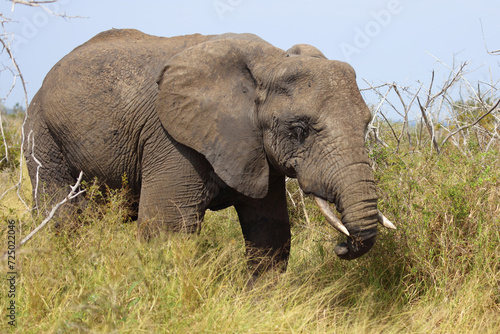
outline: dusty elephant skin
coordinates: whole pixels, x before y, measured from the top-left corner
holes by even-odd
[[[217,210],[233,205],[237,211],[249,254],[267,254],[284,268],[289,256],[290,228],[285,195],[285,176],[297,178],[303,191],[315,195],[327,218],[336,219],[324,203],[334,203],[343,218],[335,225],[350,237],[334,250],[341,259],[353,259],[365,254],[375,243],[379,218],[374,180],[365,149],[364,135],[370,118],[370,113],[357,88],[354,70],[346,63],[328,60],[314,47],[302,44],[294,46],[286,52],[251,34],[228,34],[216,36],[193,35],[168,38],[150,36],[134,30],[111,30],[99,34],[67,55],[52,68],[31,103],[25,128],[25,152],[35,200],[39,208],[60,201],[82,170],[87,181],[96,177],[114,189],[121,186],[123,174],[127,176],[132,195],[138,198],[138,222],[146,235],[153,235],[160,230],[197,231],[207,209]]]

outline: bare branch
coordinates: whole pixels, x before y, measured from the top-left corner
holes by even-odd
[[[399,112],[399,111],[390,101],[386,100],[387,103],[393,108],[396,113],[402,117],[404,117],[404,115]],[[373,90],[381,97],[382,97],[382,94],[375,88],[364,79],[363,79],[372,89]],[[393,88],[394,84],[386,84],[382,86],[391,86],[389,87]]]
[[[3,127],[2,114],[1,109],[0,111],[0,131],[4,145],[5,153],[5,159],[7,163],[9,161],[8,146],[6,138]],[[0,162],[1,164],[1,160]],[[3,162],[3,159],[2,160]]]
[[[494,141],[495,140],[499,140],[500,138],[500,136],[498,134],[498,121],[496,125],[495,123],[495,128],[493,132],[493,134],[484,151],[487,152],[488,152],[491,147],[491,146]]]
[[[389,87],[393,85],[391,84],[385,83],[383,84],[378,86],[374,86],[370,85],[370,88],[365,88],[359,90],[361,91],[368,91],[381,88],[384,87],[389,86]],[[366,81],[364,78],[363,80],[366,82]]]
[[[19,176],[18,183],[6,191],[0,198],[1,199],[7,193],[13,189],[17,189],[17,193],[18,197],[25,207],[29,210],[29,206],[27,205],[25,201],[20,194],[20,190],[23,177],[23,168],[22,170],[24,151],[23,147],[24,139],[24,127],[28,113],[28,97],[26,85],[24,78],[10,47],[10,46],[7,40],[3,38],[0,38],[0,43],[2,44],[3,48],[8,55],[10,59],[15,70],[14,76],[17,77],[17,76],[21,79],[21,83],[24,94],[26,115],[22,125],[21,130],[22,141],[20,149],[19,170]],[[6,141],[4,145],[7,145]]]
[[[13,54],[9,44],[2,38],[0,38],[0,43],[2,44],[3,48],[8,55],[15,69],[15,76],[18,76],[21,80],[21,82],[24,94],[25,99],[26,109],[27,111],[28,104],[26,83],[23,76],[21,71]]]
[[[15,4],[20,4],[34,7],[38,7],[43,5],[45,4],[54,3],[58,1],[59,0],[33,0],[29,1],[17,0],[8,0],[10,1],[14,4],[13,5],[14,8]]]
[[[420,100],[417,96],[417,100],[422,114],[423,119],[425,123],[433,144],[434,148],[435,148],[437,153],[440,154],[440,151],[439,146],[436,140],[434,129],[432,125],[429,121],[427,117],[425,108],[424,108],[420,102]]]
[[[294,208],[297,206],[293,198],[293,196],[290,192],[288,188],[289,187],[285,187],[285,188],[290,200],[291,201]],[[291,181],[292,179],[287,177],[285,182],[287,183]]]
[[[432,73],[431,83],[429,89],[429,96],[425,106],[427,109],[431,103],[437,98],[446,94],[449,89],[461,78],[465,81],[470,85],[463,75],[464,74],[464,70],[467,66],[469,62],[465,62],[461,64],[457,72],[455,69],[450,67],[446,64],[431,54],[429,53],[437,61],[447,67],[450,71],[450,79],[447,80],[439,92],[438,92],[431,96],[431,92],[434,79],[434,70]]]
[[[69,188],[71,189],[67,196],[60,202],[53,206],[49,214],[42,222],[39,226],[38,226],[29,234],[16,246],[16,250],[23,246],[25,244],[48,223],[52,219],[59,208],[64,204],[70,200],[75,198],[85,192],[84,190],[77,191],[81,183],[83,176],[83,172],[80,172],[79,176],[75,184]],[[7,252],[5,252],[2,257],[1,260],[5,259]]]
[[[307,212],[306,206],[305,204],[303,192],[300,188],[299,191],[299,193],[301,201],[301,202],[303,209],[305,218],[308,225],[310,225],[310,221],[309,216]]]
[[[382,106],[388,95],[392,87],[389,84],[389,88],[378,105],[373,113],[372,118],[368,126],[368,130],[366,133],[365,137],[365,141],[367,141],[369,136],[370,132],[372,132],[374,136],[376,141],[380,142],[384,147],[388,147],[388,145],[380,138],[379,137],[377,133],[378,129],[373,125],[374,123],[377,119],[377,115],[381,106]],[[381,85],[383,86],[379,86],[379,87],[383,87],[387,85]]]
[[[398,138],[395,131],[389,121],[386,117],[381,111],[380,113],[389,126],[393,134],[397,141]],[[363,79],[371,88],[374,91],[383,99],[385,99],[383,95],[376,89],[367,81],[364,79]],[[389,102],[390,105],[395,109],[398,114],[400,114],[394,106]]]
[[[489,51],[486,41],[485,37],[484,32],[482,21],[483,20],[479,19],[481,27],[482,36],[485,48],[488,54],[493,55],[500,55],[500,49],[495,51]]]
[[[441,145],[441,149],[447,141],[449,139],[456,134],[466,129],[474,126],[477,124],[487,116],[493,112],[500,104],[500,98],[490,110],[485,113],[474,122],[461,127],[448,135],[443,141]]]
[[[400,136],[398,142],[402,139],[405,129],[407,130],[407,131],[408,140],[411,147],[411,135],[409,129],[409,121],[408,116],[412,105],[420,92],[423,85],[421,84],[419,88],[415,94],[413,94],[413,98],[411,100],[408,105],[406,105],[397,85],[393,84],[393,87],[396,93],[399,98],[402,105],[404,109],[404,121]]]
[[[388,95],[392,88],[391,84],[390,86],[389,84],[389,88],[385,94],[382,98],[375,110],[372,116],[372,119],[370,123],[369,127],[371,127],[376,118],[377,115],[380,108],[386,100]],[[380,86],[378,87],[383,87],[387,85],[382,85],[384,86]],[[376,91],[376,87],[372,89]],[[381,94],[378,95],[381,96]]]
[[[31,136],[32,140],[32,146],[31,155],[32,159],[36,162],[37,166],[35,187],[33,192],[34,196],[33,200],[35,204],[35,207],[38,208],[38,198],[39,178],[39,171],[41,167],[43,167],[41,163],[37,158],[34,153],[35,151],[35,141],[33,133],[32,129],[28,135],[28,144]]]
[[[27,0],[29,1],[21,0],[8,0],[13,3],[12,4],[12,11],[14,11],[16,3],[17,4],[23,5],[31,7],[40,8],[47,12],[48,14],[59,17],[72,19],[70,18],[83,18],[85,17],[75,16],[69,16],[65,14],[63,14],[57,13],[49,9],[46,5],[58,2],[58,0]]]
[[[490,83],[478,82],[471,84],[466,77],[471,71],[467,70],[468,62],[461,63],[452,67],[434,57],[437,61],[448,69],[448,75],[443,84],[438,85],[436,79],[437,75],[433,71],[429,85],[419,82],[420,87],[401,87],[394,83],[388,83],[375,87],[366,82],[370,87],[364,90],[372,90],[380,99],[374,113],[378,120],[372,120],[369,125],[367,136],[373,133],[377,138],[379,128],[374,128],[375,122],[386,121],[395,139],[392,145],[397,146],[396,151],[405,141],[412,148],[412,136],[416,137],[415,148],[427,143],[431,143],[431,149],[438,153],[442,152],[444,144],[450,139],[465,156],[469,156],[471,148],[468,144],[470,139],[474,138],[483,152],[497,146],[494,144],[500,141],[500,115],[498,109],[490,110],[492,103],[497,101],[499,79],[496,83],[492,78]],[[384,115],[382,104],[389,106],[400,114],[403,122],[401,128],[393,126]],[[461,101],[472,101],[464,103],[456,102],[456,86],[460,88],[465,87],[468,95],[464,99],[460,93]],[[417,128],[413,129],[410,117],[416,110],[418,119]],[[443,122],[439,116],[444,109],[448,121]],[[396,101],[391,100],[390,89],[395,91]],[[389,86],[389,90],[381,91],[385,86]],[[483,125],[483,120],[488,116],[488,121]],[[396,103],[398,99],[402,106]],[[443,137],[448,136],[443,143]]]
[[[10,43],[10,34],[7,32],[5,27],[7,23],[12,22],[12,20],[4,16],[0,12],[0,24],[3,29],[3,33],[0,33],[0,44],[1,48],[0,53],[6,53],[12,64],[1,69],[0,72],[6,70],[11,72],[13,79],[10,89],[2,99],[6,99],[17,84],[17,78],[20,79],[22,88],[24,93],[24,100],[26,115],[21,128],[21,139],[22,141],[20,149],[19,170],[19,175],[18,182],[1,195],[0,199],[4,197],[6,194],[14,189],[17,189],[17,196],[27,209],[30,210],[29,206],[26,203],[21,194],[21,187],[23,176],[23,167],[25,133],[24,133],[26,121],[28,114],[28,97],[26,83],[13,53]],[[12,4],[12,12],[14,9],[16,4],[32,7],[37,7],[42,9],[51,15],[64,18],[81,18],[78,16],[68,16],[65,14],[55,13],[46,6],[59,1],[57,0],[9,0]],[[8,152],[8,149],[2,127],[1,131],[2,137],[6,146],[6,152]],[[9,158],[6,153],[6,160]]]

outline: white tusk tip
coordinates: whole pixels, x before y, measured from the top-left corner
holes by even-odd
[[[329,224],[340,232],[346,235],[346,236],[350,236],[350,234],[347,229],[342,223],[333,213],[329,206],[328,202],[320,198],[315,196],[315,200],[320,210]]]
[[[395,225],[390,221],[380,212],[378,212],[378,217],[379,223],[383,226],[387,228],[396,230],[397,229]]]

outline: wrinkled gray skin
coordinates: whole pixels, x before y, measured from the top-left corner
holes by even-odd
[[[338,257],[351,260],[365,254],[374,244],[377,231],[377,197],[373,177],[365,147],[364,136],[371,115],[357,88],[354,71],[347,63],[327,60],[320,51],[310,45],[296,45],[286,52],[251,34],[228,34],[217,36],[194,35],[166,38],[152,36],[133,30],[111,30],[99,34],[67,55],[51,69],[29,107],[26,128],[25,152],[35,197],[41,209],[41,198],[49,198],[45,205],[61,200],[82,170],[87,181],[96,177],[112,188],[120,188],[125,174],[132,194],[138,198],[138,221],[144,234],[148,236],[157,234],[159,230],[197,231],[207,209],[218,210],[233,205],[237,210],[249,255],[262,254],[272,255],[275,262],[285,268],[290,248],[290,228],[285,195],[285,176],[297,178],[303,191],[335,204],[350,235]]]

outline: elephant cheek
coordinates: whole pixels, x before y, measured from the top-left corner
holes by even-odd
[[[315,193],[315,190],[317,190],[317,185],[316,187],[310,178],[306,178],[299,176],[298,175],[297,179],[300,187],[304,193],[309,194],[314,193],[319,197],[325,197],[321,195],[323,194],[317,193]]]
[[[302,173],[298,173],[297,179],[300,187],[304,193],[308,194],[312,194],[318,197],[323,198],[332,203],[336,201],[331,191],[328,191],[328,187],[327,183],[323,184],[317,179],[311,176],[315,174]]]

